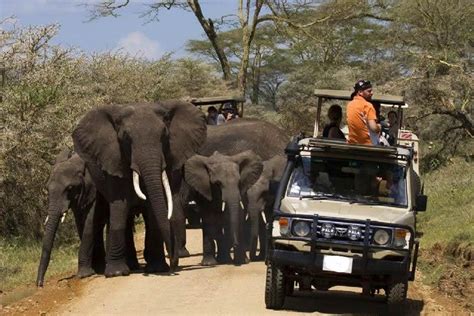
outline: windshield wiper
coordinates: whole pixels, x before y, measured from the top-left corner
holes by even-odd
[[[351,199],[339,194],[327,193],[326,193],[319,192],[314,194],[300,195],[299,199],[301,200],[304,199],[323,200],[329,199],[346,200],[351,200]]]

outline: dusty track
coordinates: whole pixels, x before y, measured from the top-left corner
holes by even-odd
[[[184,268],[176,275],[145,275],[139,272],[126,277],[107,279],[100,275],[80,281],[72,279],[58,282],[57,289],[49,289],[50,283],[26,302],[7,310],[0,310],[0,314],[45,315],[154,315],[159,314],[172,315],[243,315],[320,313],[341,314],[386,314],[387,311],[381,295],[373,298],[365,298],[349,288],[343,288],[336,292],[300,293],[288,298],[282,311],[266,310],[264,305],[265,265],[261,262],[236,267],[232,265],[222,265],[214,267],[203,267],[199,265],[201,258],[201,230],[188,230],[188,248],[193,256],[181,260],[179,265]],[[404,314],[409,315],[460,312],[444,305],[438,298],[429,297],[430,291],[417,282],[411,284],[407,306]]]

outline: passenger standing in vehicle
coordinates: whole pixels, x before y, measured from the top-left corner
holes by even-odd
[[[340,139],[345,141],[346,139],[344,133],[341,131],[340,126],[342,119],[342,109],[340,105],[334,104],[329,109],[327,115],[330,121],[330,123],[325,126],[323,132],[323,137],[333,139]]]
[[[210,106],[207,111],[208,112],[207,119],[207,124],[210,125],[217,125],[218,112],[217,110],[214,106]]]
[[[371,82],[363,79],[356,82],[352,96],[352,101],[349,102],[347,108],[347,122],[349,130],[349,136],[348,143],[355,144],[372,145],[371,139],[369,133],[369,129],[375,133],[379,133],[381,129],[380,124],[377,124],[376,119],[377,119],[374,107],[370,102],[373,94]]]

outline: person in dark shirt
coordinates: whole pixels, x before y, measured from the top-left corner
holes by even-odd
[[[330,123],[325,126],[323,132],[323,137],[327,138],[336,139],[346,140],[344,133],[340,130],[340,126],[342,118],[342,109],[339,105],[335,104],[329,108],[328,113],[329,114],[327,114],[330,121]]]

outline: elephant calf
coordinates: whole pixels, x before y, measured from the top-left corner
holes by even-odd
[[[250,186],[254,184],[260,176],[263,166],[260,157],[250,150],[229,157],[216,152],[209,157],[198,155],[193,156],[185,163],[184,174],[184,181],[199,194],[195,199],[203,220],[202,228],[203,232],[203,265],[213,265],[217,263],[226,263],[231,261],[230,248],[234,249],[234,264],[240,264],[248,262],[245,252],[243,233],[244,229],[245,213],[241,207],[242,203],[241,199]],[[217,257],[215,255],[215,246],[214,241],[218,246]]]

